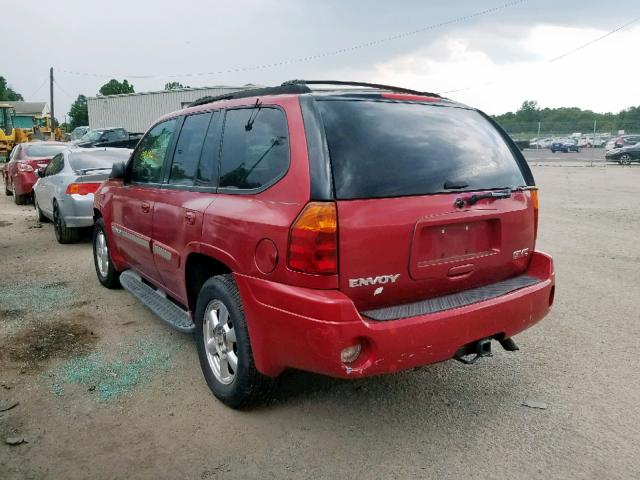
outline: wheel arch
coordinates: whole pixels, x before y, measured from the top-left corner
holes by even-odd
[[[188,303],[188,307],[191,312],[195,312],[198,295],[202,286],[208,279],[217,275],[232,273],[232,269],[225,263],[209,255],[197,252],[193,252],[188,255],[185,262],[185,283]]]

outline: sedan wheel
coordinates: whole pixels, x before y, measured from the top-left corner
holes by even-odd
[[[632,160],[630,155],[628,154],[623,154],[620,158],[621,164],[626,165],[630,165]]]

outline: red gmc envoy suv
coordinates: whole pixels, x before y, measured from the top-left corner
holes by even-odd
[[[552,257],[535,250],[538,219],[538,195],[532,174],[519,150],[501,128],[482,112],[429,93],[369,83],[297,80],[276,87],[246,90],[224,96],[202,98],[183,110],[164,116],[146,132],[127,163],[115,164],[110,177],[95,194],[94,261],[99,282],[110,289],[122,285],[162,319],[181,331],[194,332],[204,376],[211,390],[224,403],[237,409],[264,399],[277,375],[289,367],[347,379],[387,373],[455,358],[468,364],[489,354],[494,340],[507,350],[518,350],[512,337],[545,317],[554,301],[555,280]]]

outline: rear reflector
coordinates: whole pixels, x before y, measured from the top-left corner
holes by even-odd
[[[99,187],[102,183],[72,183],[68,185],[65,194],[75,194],[82,195],[93,194]]]
[[[323,274],[328,275],[337,273],[337,215],[335,203],[330,202],[312,202],[307,204],[292,225],[290,231],[287,265],[290,269],[312,274]]]
[[[534,212],[534,239],[537,239],[538,225],[538,212],[539,208],[538,197],[538,191],[536,188],[535,190],[531,190],[532,201]]]

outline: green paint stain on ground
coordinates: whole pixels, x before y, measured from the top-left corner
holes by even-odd
[[[73,296],[73,292],[66,282],[55,282],[43,285],[18,284],[0,284],[0,317],[15,318],[20,317],[27,311],[32,311],[37,313],[66,306],[74,300]]]
[[[173,365],[173,358],[181,346],[174,339],[170,341],[153,343],[145,342],[139,342],[122,348],[114,354],[112,359],[106,358],[103,354],[97,353],[75,358],[67,361],[48,373],[52,383],[51,392],[55,395],[60,396],[64,395],[64,385],[81,385],[94,392],[100,400],[107,401],[116,399],[123,395],[132,393],[136,388],[149,382],[156,376],[170,370]]]

